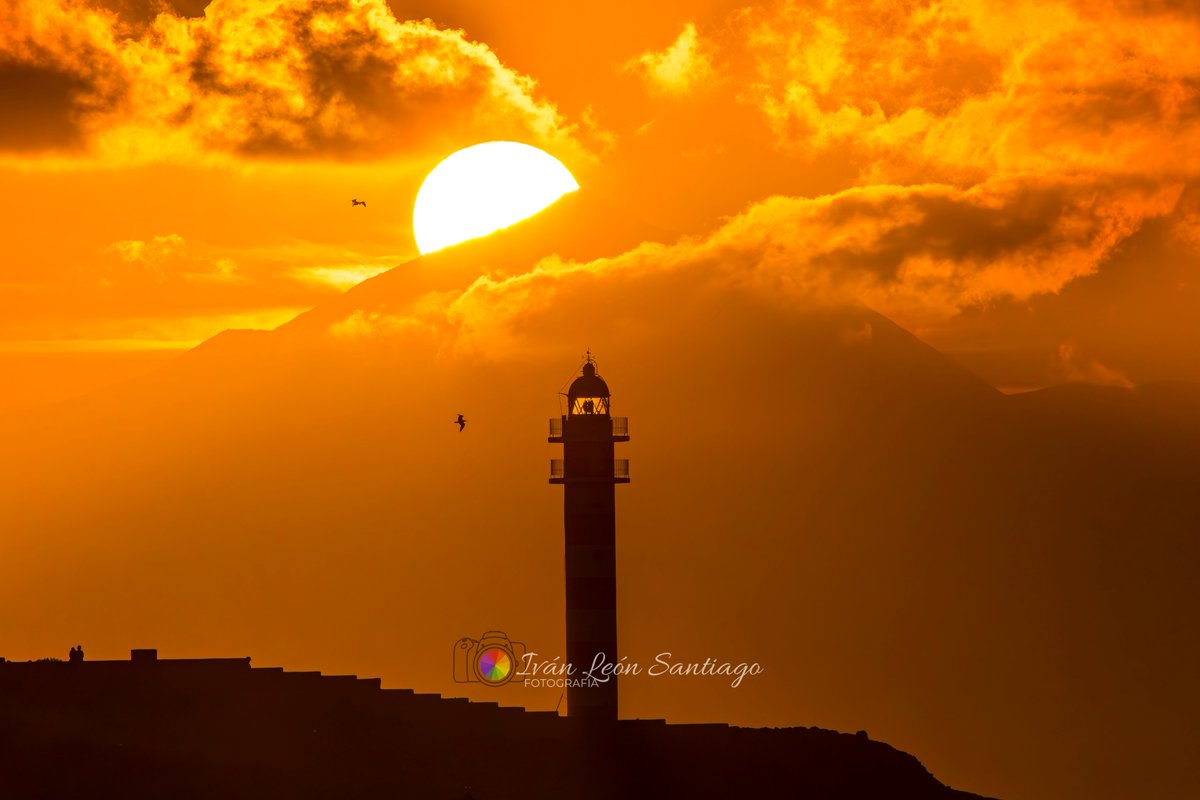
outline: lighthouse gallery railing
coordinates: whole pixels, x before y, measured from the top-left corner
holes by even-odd
[[[618,478],[630,478],[630,472],[629,471],[630,459],[614,459],[614,470],[613,477]],[[550,460],[550,473],[549,477],[552,479],[565,479],[564,459],[558,458]]]
[[[613,436],[628,436],[628,417],[611,417]],[[563,436],[563,421],[562,417],[554,417],[549,419],[549,437],[558,438]]]

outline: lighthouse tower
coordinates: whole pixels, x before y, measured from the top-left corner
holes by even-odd
[[[564,444],[563,459],[552,459],[550,483],[564,485],[567,661],[576,669],[567,690],[568,712],[571,717],[613,720],[617,719],[617,677],[592,684],[581,677],[597,663],[616,664],[617,656],[615,528],[615,484],[629,482],[628,459],[614,459],[614,443],[629,441],[627,418],[610,416],[610,391],[598,374],[590,351],[580,376],[568,387],[566,415],[550,420],[550,442]]]

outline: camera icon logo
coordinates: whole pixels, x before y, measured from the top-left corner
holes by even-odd
[[[512,641],[503,631],[489,631],[482,634],[479,639],[461,638],[453,647],[454,680],[461,683],[476,682],[491,686],[500,686],[509,682],[519,670],[520,664],[526,652],[524,643]]]

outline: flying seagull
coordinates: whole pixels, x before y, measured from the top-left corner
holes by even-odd
[[[461,432],[465,429],[466,421],[462,414],[458,414],[457,419],[453,422],[459,426],[459,432]]]
[[[364,207],[367,205],[365,201],[361,201],[355,198],[356,199],[352,199],[352,207],[360,205]]]

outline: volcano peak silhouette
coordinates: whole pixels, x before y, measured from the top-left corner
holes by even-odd
[[[178,653],[253,652],[269,662],[379,675],[394,685],[449,691],[448,645],[467,633],[500,627],[549,653],[562,652],[562,505],[546,484],[546,418],[560,414],[557,392],[590,344],[614,390],[613,414],[630,417],[632,487],[621,496],[618,559],[622,647],[648,662],[657,652],[715,653],[768,665],[760,680],[731,691],[683,682],[622,684],[623,716],[871,729],[921,755],[940,778],[989,793],[1007,763],[1023,766],[1007,783],[1065,797],[1097,757],[1115,763],[1147,741],[1195,742],[1187,716],[1164,721],[1124,685],[1188,699],[1200,652],[1178,634],[1189,627],[1191,568],[1197,558],[1200,401],[1192,389],[1060,390],[1008,398],[870,308],[801,302],[711,281],[711,269],[536,276],[538,292],[485,298],[497,303],[452,319],[448,309],[478,278],[525,275],[544,257],[591,258],[590,243],[562,242],[605,218],[580,193],[503,232],[398,265],[272,331],[223,333],[151,376],[6,422],[7,472],[0,488],[0,529],[7,535],[0,603],[47,597],[6,641],[87,640],[89,656],[138,635]],[[1114,790],[1141,796],[1182,777],[1132,767],[1110,777]],[[448,436],[444,410],[470,402],[473,436]],[[531,690],[508,701],[553,709],[559,694]]]

